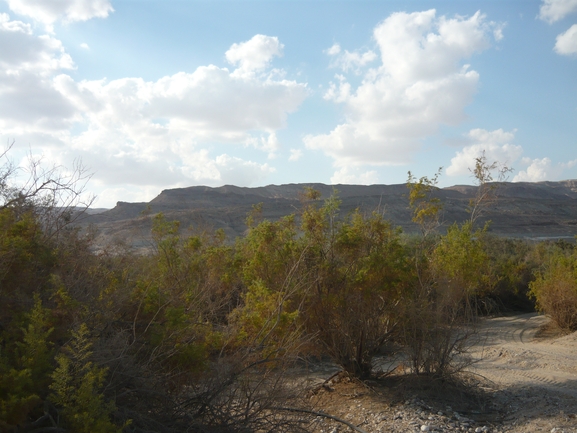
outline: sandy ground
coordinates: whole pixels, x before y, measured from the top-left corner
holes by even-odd
[[[480,360],[469,369],[472,373],[478,374],[489,380],[497,391],[497,400],[501,400],[504,422],[516,426],[515,432],[531,432],[550,431],[554,428],[567,431],[577,431],[577,420],[575,416],[577,409],[577,334],[559,335],[552,327],[547,317],[531,313],[490,319],[485,321],[481,329],[481,341],[473,348],[472,355]]]
[[[427,386],[422,390],[418,387],[406,386],[403,381],[362,383],[347,379],[329,382],[310,398],[315,409],[340,417],[367,432],[397,432],[442,431],[536,433],[577,433],[577,334],[562,335],[552,327],[547,317],[532,313],[485,319],[471,352],[476,362],[466,369],[474,390],[471,394],[458,388]],[[354,431],[345,425],[318,417],[314,431],[321,433],[332,433]]]

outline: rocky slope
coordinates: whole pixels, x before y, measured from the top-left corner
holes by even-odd
[[[383,212],[387,218],[407,232],[415,232],[417,228],[411,221],[406,185],[337,185],[311,184],[290,184],[251,188],[246,188],[227,185],[216,188],[202,186],[165,190],[148,203],[136,203],[118,202],[113,209],[94,215],[87,215],[82,221],[83,225],[93,224],[100,233],[99,243],[106,243],[116,239],[128,239],[130,244],[145,249],[150,243],[151,216],[162,211],[168,220],[180,220],[182,228],[209,229],[224,229],[230,240],[243,234],[246,229],[245,220],[254,205],[262,202],[263,218],[273,220],[298,211],[302,206],[300,198],[305,187],[311,187],[319,191],[324,199],[337,191],[341,202],[341,215],[346,215],[358,208],[363,212]],[[479,223],[491,220],[491,231],[498,235],[531,238],[573,238],[577,232],[577,179],[557,182],[523,183],[503,183],[498,185],[496,199]],[[442,218],[445,227],[454,222],[461,222],[470,217],[467,208],[470,199],[475,196],[477,188],[473,186],[454,186],[437,190],[436,194],[444,204]]]

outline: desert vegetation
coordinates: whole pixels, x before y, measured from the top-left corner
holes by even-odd
[[[4,156],[0,181],[0,430],[26,432],[258,432],[307,431],[309,418],[318,415],[288,370],[292,366],[328,357],[352,377],[375,379],[390,372],[375,367],[374,356],[401,355],[410,373],[445,379],[453,376],[468,362],[467,346],[480,316],[509,308],[532,308],[531,300],[565,329],[577,329],[577,253],[571,243],[538,243],[492,237],[485,226],[476,226],[477,217],[488,204],[495,185],[491,176],[496,168],[501,176],[509,170],[479,158],[472,172],[479,185],[479,197],[471,202],[471,220],[441,232],[442,204],[434,197],[438,177],[417,179],[409,175],[407,194],[421,233],[409,236],[388,222],[385,213],[340,215],[338,191],[324,201],[311,189],[303,191],[300,210],[275,222],[262,219],[258,205],[248,217],[246,235],[233,241],[220,232],[186,228],[154,212],[144,216],[153,220],[154,253],[139,256],[120,243],[96,252],[92,249],[94,233],[72,225],[79,205],[91,203],[83,194],[84,171],[79,167],[72,177],[63,177],[57,169],[42,173],[34,162],[23,185],[15,181],[15,169]]]

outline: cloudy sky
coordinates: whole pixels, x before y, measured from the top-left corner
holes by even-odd
[[[577,0],[447,0],[439,1],[287,0],[0,0],[0,145],[14,144],[9,154],[17,164],[31,153],[48,165],[70,167],[80,159],[94,174],[87,188],[98,196],[97,207],[112,207],[118,201],[143,201],[152,199],[163,189],[196,185],[218,186],[228,184],[247,186],[304,182],[375,184],[405,183],[409,169],[415,176],[431,176],[443,166],[442,186],[472,182],[468,169],[484,149],[488,158],[514,167],[510,181],[577,179]]]

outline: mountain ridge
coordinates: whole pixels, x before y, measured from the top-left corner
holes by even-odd
[[[255,204],[262,203],[262,218],[276,220],[288,214],[295,213],[302,207],[301,198],[305,188],[312,188],[320,192],[322,201],[335,192],[341,201],[340,215],[344,216],[358,209],[363,212],[380,211],[394,224],[399,226],[406,232],[415,232],[419,229],[411,220],[411,214],[408,203],[408,190],[406,184],[382,185],[328,185],[320,183],[294,183],[250,188],[227,185],[219,187],[197,186],[164,190],[149,202],[130,203],[120,201],[113,209],[84,217],[82,225],[92,224],[98,231],[100,244],[123,238],[138,249],[150,244],[151,215],[162,212],[168,220],[179,220],[183,229],[193,227],[197,229],[223,229],[231,241],[246,231],[245,219]],[[496,198],[478,224],[491,220],[490,230],[497,235],[527,238],[571,238],[577,234],[577,180],[535,182],[495,183]],[[434,195],[443,202],[442,220],[444,229],[454,222],[461,223],[471,216],[467,211],[469,200],[475,196],[478,187],[469,185],[455,185],[448,187],[435,189]]]

